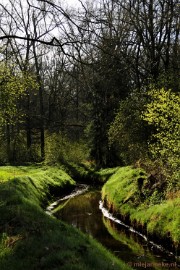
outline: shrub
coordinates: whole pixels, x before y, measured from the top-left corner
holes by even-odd
[[[146,154],[147,144],[146,145],[147,140],[148,132],[147,128],[142,120],[141,115],[142,108],[146,100],[144,94],[137,92],[133,92],[127,99],[120,102],[119,110],[118,110],[114,120],[111,124],[109,130],[108,134],[109,142],[109,146],[111,147],[115,144],[116,148],[118,148],[122,162],[126,164],[132,163],[141,158],[145,158]]]
[[[161,89],[153,89],[148,93],[150,101],[145,107],[142,117],[147,124],[152,127],[154,131],[149,142],[149,150],[155,160],[160,159],[164,167],[165,168],[170,180],[169,183],[173,187],[177,185],[179,177],[180,159],[179,160],[180,146],[180,96],[174,93],[170,90],[166,90],[163,88]]]
[[[82,141],[74,142],[67,138],[67,136],[60,133],[58,134],[54,133],[54,134],[47,135],[46,144],[46,162],[67,162],[80,163],[83,161],[88,159],[89,155],[89,151],[87,145]]]

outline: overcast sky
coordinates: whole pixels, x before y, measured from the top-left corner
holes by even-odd
[[[81,5],[79,1],[77,0],[61,0],[63,4],[70,6],[68,7],[74,7],[72,8],[76,7],[80,7]]]

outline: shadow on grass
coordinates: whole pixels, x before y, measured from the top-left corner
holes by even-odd
[[[35,174],[37,175],[19,177],[1,183],[0,188],[0,270],[34,270],[45,269],[49,270],[54,269],[63,269],[68,270],[72,269],[83,270],[102,269],[104,270],[129,269],[129,267],[120,261],[89,236],[86,236],[76,229],[46,214],[40,206],[45,198],[49,191],[49,186],[60,186],[63,188],[71,183],[74,184],[70,177],[61,171],[58,178],[58,170],[53,174],[51,169]],[[50,179],[49,175],[53,176]]]

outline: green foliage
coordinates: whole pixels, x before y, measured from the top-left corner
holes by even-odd
[[[119,150],[120,156],[123,163],[128,164],[133,162],[142,157],[145,157],[146,153],[146,149],[147,147],[146,143],[148,132],[141,118],[141,109],[145,102],[145,98],[142,93],[134,92],[129,97],[122,101],[120,103],[119,109],[117,113],[113,122],[111,123],[108,134],[110,148],[114,144]]]
[[[0,139],[0,165],[2,165],[6,163],[8,159],[8,157],[6,149],[6,141],[2,139]]]
[[[155,159],[161,159],[164,165],[167,169],[171,175],[171,178],[178,179],[180,175],[178,171],[180,167],[180,161],[179,157],[180,149],[180,98],[179,94],[175,94],[170,90],[166,91],[163,87],[161,90],[153,89],[148,93],[150,101],[145,107],[144,112],[142,117],[149,125],[153,127],[154,132],[149,143],[149,149],[151,153]]]
[[[17,132],[14,127],[14,133],[12,133],[11,139],[9,145],[10,151],[10,155],[8,155],[7,150],[7,140],[6,136],[0,136],[0,164],[2,165],[7,163],[11,161],[18,164],[23,164],[30,161],[38,162],[41,160],[40,153],[40,146],[36,144],[34,144],[27,150],[26,132],[22,131]]]
[[[95,269],[114,270],[118,269],[131,270],[128,266],[116,258],[98,243],[90,237],[86,236],[74,228],[46,214],[41,206],[46,198],[49,194],[49,189],[53,187],[62,189],[68,187],[73,187],[75,183],[70,176],[56,166],[55,168],[34,166],[28,167],[1,167],[0,172],[0,196],[2,203],[0,200],[0,225],[1,229],[0,238],[0,270],[12,270],[16,269],[20,270],[26,268],[27,270],[38,269],[65,269],[63,270],[76,269],[88,270]]]
[[[21,122],[24,115],[23,110],[22,112],[18,106],[18,102],[25,94],[26,96],[26,90],[29,89],[35,89],[37,88],[37,84],[35,79],[32,75],[23,73],[22,72],[18,70],[14,71],[13,69],[1,64],[0,67],[0,125],[9,124],[14,124],[18,122]]]
[[[102,192],[102,198],[107,200],[107,202],[109,205],[113,204],[113,209],[117,211],[121,206],[124,212],[128,211],[127,210],[124,206],[126,202],[129,202],[135,205],[136,205],[141,202],[142,199],[140,195],[140,191],[141,191],[138,185],[138,178],[143,179],[147,178],[145,172],[141,169],[133,169],[133,168],[129,166],[127,167],[123,167],[118,169],[109,179],[103,187]]]
[[[162,193],[158,192],[158,190],[155,190],[149,198],[149,204],[152,205],[159,204],[163,201],[163,197],[164,197]]]
[[[178,245],[180,238],[179,221],[180,223],[180,207],[179,209],[180,198],[178,197],[167,199],[163,197],[161,192],[157,192],[157,186],[153,188],[154,183],[150,183],[150,179],[143,170],[139,169],[134,169],[130,167],[122,167],[111,176],[102,189],[102,198],[106,203],[107,207],[112,210],[116,213],[120,213],[125,216],[129,217],[132,224],[138,224],[145,227],[147,223],[147,229],[149,233],[153,233],[162,237],[166,238],[168,233],[175,245]]]
[[[120,168],[118,167],[115,168],[111,168],[101,169],[98,171],[94,173],[96,174],[98,178],[101,183],[105,183],[110,177],[111,176]]]
[[[63,162],[67,163],[72,162],[77,164],[82,162],[88,159],[89,155],[89,152],[88,147],[85,142],[81,141],[78,141],[80,142],[70,140],[67,136],[60,133],[59,134],[53,133],[55,134],[47,134],[46,145],[46,162]]]

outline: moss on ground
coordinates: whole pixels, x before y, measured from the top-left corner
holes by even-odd
[[[32,270],[47,269],[82,270],[111,269],[115,270],[118,269],[127,270],[131,268],[116,258],[92,238],[85,235],[76,229],[46,214],[41,206],[49,195],[50,188],[61,187],[62,190],[67,187],[69,188],[75,185],[74,180],[62,170],[58,168],[42,167],[33,166],[31,167],[14,167],[9,166],[0,168],[0,256],[0,270],[19,270],[23,269]]]
[[[154,235],[162,239],[168,240],[168,242],[172,242],[176,249],[179,249],[180,237],[180,198],[176,198],[166,199],[163,194],[162,190],[158,189],[158,183],[152,182],[152,176],[148,177],[144,170],[130,167],[122,167],[117,170],[109,179],[102,188],[102,198],[110,210],[116,213],[120,213],[121,216],[128,217],[131,224],[135,226],[145,228],[149,235]]]

